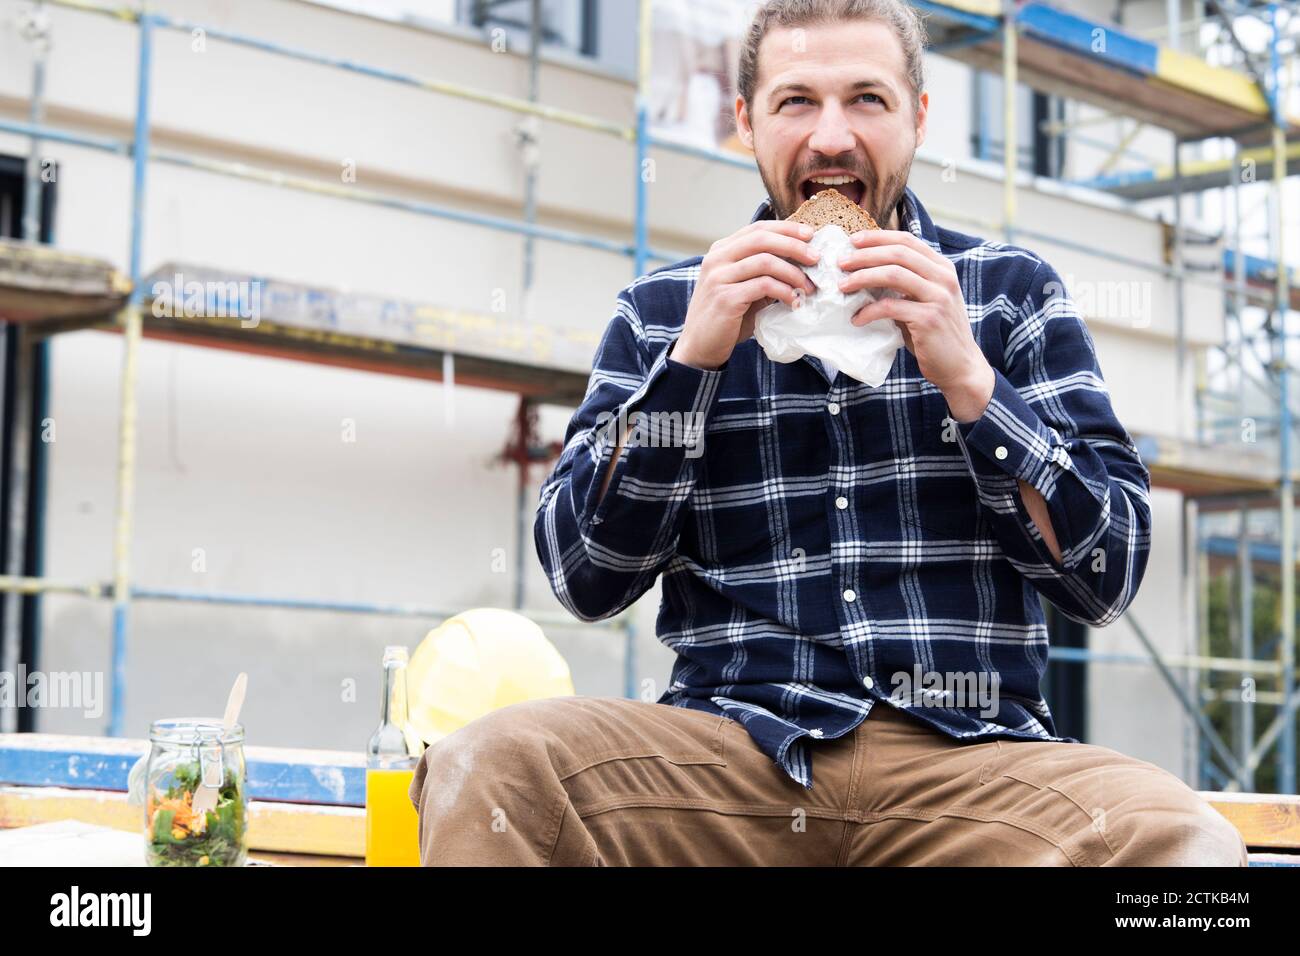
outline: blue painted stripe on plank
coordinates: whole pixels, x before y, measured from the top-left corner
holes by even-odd
[[[1152,76],[1156,74],[1159,49],[1157,45],[1125,33],[1114,25],[1088,20],[1041,3],[1031,3],[1022,8],[1016,17],[1022,32],[1042,41],[1067,48],[1139,75]]]
[[[1247,254],[1244,258],[1246,276],[1248,280],[1272,283],[1276,282],[1276,263],[1272,260]],[[1235,276],[1235,268],[1234,249],[1224,249],[1224,269],[1228,277]],[[1297,277],[1295,268],[1288,267],[1288,285],[1294,289]]]
[[[141,748],[101,753],[81,751],[72,748],[32,749],[0,745],[0,783],[24,786],[53,786],[80,789],[127,790],[130,769],[145,749]],[[365,759],[358,753],[356,764],[302,762],[247,757],[248,792],[251,799],[336,806],[365,806]]]
[[[911,0],[911,6],[937,20],[964,25],[984,34],[993,34],[1000,30],[1000,18],[980,15],[941,3],[928,0]]]
[[[1156,179],[1156,171],[1152,169],[1143,169],[1100,176],[1084,180],[1069,180],[1067,184],[1103,190],[1149,182]]]
[[[956,50],[979,44],[989,40],[998,38],[1001,33],[997,30],[989,32],[972,32],[947,42],[941,43],[933,43],[927,48],[929,52],[941,55]]]
[[[1220,536],[1207,536],[1201,540],[1201,549],[1209,556],[1225,558],[1235,557],[1238,553],[1238,539],[1234,537]],[[1279,544],[1260,541],[1249,541],[1248,546],[1251,559],[1258,562],[1275,563],[1280,562],[1280,548]]]
[[[360,765],[325,764],[249,760],[249,792],[253,799],[340,806],[365,806],[365,767]]]

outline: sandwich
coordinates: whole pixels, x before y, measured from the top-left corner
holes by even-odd
[[[828,224],[838,224],[848,236],[864,230],[876,230],[880,228],[871,216],[861,207],[835,188],[826,188],[806,200],[787,220],[811,225],[815,231]]]

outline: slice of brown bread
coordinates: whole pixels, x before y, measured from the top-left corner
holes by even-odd
[[[881,228],[866,211],[834,188],[826,188],[803,203],[788,219],[792,221],[808,224],[817,229],[832,223],[838,225],[849,235],[868,229],[874,230]]]

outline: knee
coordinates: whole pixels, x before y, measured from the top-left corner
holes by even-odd
[[[491,760],[504,749],[519,749],[521,743],[543,735],[554,720],[550,715],[553,698],[520,702],[501,707],[480,716],[426,748],[426,758],[435,765],[447,762],[459,762],[467,754]]]
[[[1132,846],[1124,849],[1135,864],[1154,866],[1239,867],[1247,865],[1247,848],[1238,830],[1224,817],[1195,793],[1176,808],[1161,809],[1151,812],[1135,822],[1130,839]]]
[[[556,697],[522,701],[498,708],[477,718],[436,743],[429,750],[437,750],[434,760],[445,759],[451,751],[459,754],[470,753],[483,760],[528,759],[539,751],[545,751],[549,743],[562,739],[577,716],[572,697]]]
[[[535,780],[539,765],[550,765],[548,739],[554,735],[558,709],[553,702],[565,698],[548,698],[517,703],[489,712],[430,745],[423,753],[409,796],[422,815],[426,812],[437,813],[450,811],[472,789]]]

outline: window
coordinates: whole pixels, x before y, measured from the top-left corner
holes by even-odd
[[[598,3],[594,0],[543,0],[540,4],[542,45],[564,49],[588,57],[597,57]],[[527,50],[530,40],[533,0],[461,0],[460,19],[471,26],[486,30],[502,29],[506,31],[511,49]]]
[[[1043,125],[1061,120],[1064,115],[1061,99],[1018,85],[1016,103],[1018,167],[1041,176],[1059,178],[1064,167],[1064,136],[1043,131]],[[972,154],[977,158],[1001,162],[1004,156],[1003,105],[1002,76],[973,69],[972,96]]]
[[[636,57],[638,20],[638,4],[627,0],[540,0],[543,49],[559,50],[588,59],[613,72],[632,76]],[[481,31],[504,30],[511,49],[521,52],[529,50],[533,0],[457,0],[457,21]]]
[[[26,158],[21,156],[0,155],[0,238],[22,238],[24,209],[26,196]],[[50,243],[53,217],[56,175],[51,175],[50,180],[42,185],[40,192],[40,241]],[[57,172],[51,166],[51,173]]]

